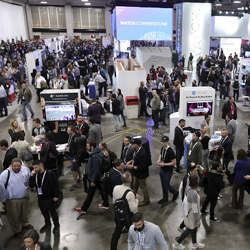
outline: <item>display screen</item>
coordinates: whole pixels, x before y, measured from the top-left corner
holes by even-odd
[[[245,51],[245,58],[250,58],[250,51]]]
[[[74,105],[47,105],[49,106],[45,106],[46,120],[49,121],[62,121],[75,120],[76,118],[75,109]]]
[[[116,21],[117,40],[172,40],[172,17],[173,11],[169,8],[158,8],[136,7],[116,7]]]
[[[206,114],[212,115],[212,112],[213,102],[188,102],[187,105],[187,116],[204,116]]]

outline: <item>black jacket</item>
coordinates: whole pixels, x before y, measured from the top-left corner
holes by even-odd
[[[228,102],[227,102],[223,105],[222,112],[222,119],[225,119],[227,114],[229,114],[231,109],[231,104],[229,100]],[[235,119],[236,121],[237,117],[237,107],[235,103],[233,103],[233,104],[235,108],[235,113],[233,119]]]
[[[42,187],[41,185],[43,176],[44,175],[39,173],[32,176],[30,177],[29,182],[30,187],[33,188],[35,187],[37,190],[39,186],[40,188],[41,186],[43,195],[38,195],[38,198],[41,199],[51,199],[55,197],[59,197],[59,188],[57,179],[55,175],[52,171],[48,170],[47,169],[44,179]],[[37,177],[37,184],[36,181],[36,175]]]
[[[230,138],[228,137],[226,137],[226,139],[220,142],[221,145],[224,151],[223,159],[224,158],[230,160],[232,160],[234,158],[233,155],[232,146],[232,142]]]
[[[117,169],[113,168],[110,171],[110,180],[111,190],[113,194],[113,190],[116,185],[120,185],[122,184],[121,175],[121,174]]]
[[[133,145],[129,145],[128,149],[125,151],[124,150],[125,147],[123,143],[121,153],[121,157],[120,157],[123,162],[126,163],[131,160],[133,159],[134,150],[132,146]]]
[[[121,113],[120,107],[120,103],[119,100],[115,99],[113,100],[112,101],[112,113],[115,115],[120,115]]]
[[[138,178],[140,179],[144,179],[148,177],[149,175],[149,170],[147,162],[147,158],[145,152],[145,151],[142,146],[139,150],[140,151],[135,152],[134,155],[133,159],[134,161],[134,166],[138,167],[137,168],[136,170],[132,170],[132,174]]]
[[[178,125],[175,129],[174,138],[173,144],[180,150],[181,148],[184,152],[184,141],[185,137],[183,132]]]
[[[90,154],[88,162],[88,179],[92,182],[98,182],[100,179],[102,174],[103,160],[104,156],[102,152],[99,147],[96,147],[92,153]]]
[[[9,148],[6,152],[5,157],[3,162],[3,166],[4,170],[8,168],[11,164],[12,160],[18,156],[18,153],[16,149],[14,148]]]
[[[148,91],[146,87],[139,87],[139,96],[140,102],[144,102],[142,101],[146,102],[147,93]]]
[[[206,190],[204,190],[208,197],[212,199],[217,199],[218,196],[222,188],[224,188],[223,174],[213,170],[210,170],[207,174],[206,178],[205,189]]]

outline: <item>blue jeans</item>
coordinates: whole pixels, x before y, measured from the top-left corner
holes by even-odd
[[[116,132],[118,130],[120,130],[120,120],[119,115],[113,115],[114,120],[115,124],[115,128]]]
[[[22,114],[24,119],[27,119],[26,106],[31,114],[31,116],[34,116],[34,113],[31,107],[30,103],[24,102],[21,103],[22,107]]]
[[[172,170],[168,171],[164,171],[161,167],[160,172],[160,176],[162,188],[163,198],[168,201],[168,192],[171,192],[173,194],[177,194],[177,192],[170,184],[171,178],[173,174],[173,171]]]

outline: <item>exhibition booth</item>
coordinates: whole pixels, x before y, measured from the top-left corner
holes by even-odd
[[[180,98],[179,111],[170,115],[170,140],[173,140],[174,136],[175,127],[177,126],[180,119],[186,120],[186,127],[191,127],[195,129],[200,129],[201,122],[204,120],[204,115],[207,114],[211,115],[211,118],[209,126],[212,134],[213,132],[214,122],[215,100],[215,90],[210,87],[181,87],[180,90]]]
[[[121,89],[125,99],[129,101],[125,103],[125,111],[128,119],[137,118],[138,118],[138,96],[139,92],[140,82],[143,81],[145,82],[146,76],[146,71],[141,66],[135,59],[116,59],[115,63],[116,65],[116,78],[117,88]]]

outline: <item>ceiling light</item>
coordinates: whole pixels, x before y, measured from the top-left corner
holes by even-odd
[[[248,10],[248,7],[245,7],[245,10]]]
[[[222,11],[219,11],[219,14],[222,14]]]
[[[215,6],[219,6],[218,7],[223,5],[220,3],[216,3]]]
[[[227,14],[228,14],[228,11],[224,12]]]
[[[232,11],[231,14],[234,14],[234,11]]]
[[[84,4],[84,5],[89,6],[92,4],[88,2],[87,2],[85,3]]]
[[[42,1],[39,3],[43,4],[47,4],[49,2],[45,1]]]
[[[234,0],[233,3],[238,4],[242,3],[241,2],[240,0]]]
[[[88,0],[80,0],[83,2],[88,2]]]

